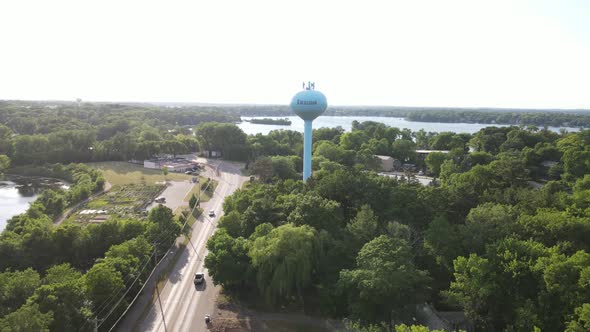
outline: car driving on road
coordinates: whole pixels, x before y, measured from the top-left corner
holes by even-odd
[[[208,215],[210,216],[208,217],[214,217],[215,215],[215,214],[214,210],[210,210]]]
[[[197,272],[196,274],[195,272],[194,283],[198,285],[203,283],[205,279],[204,278],[204,273],[202,272]]]

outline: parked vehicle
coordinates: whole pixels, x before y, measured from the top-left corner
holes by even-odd
[[[154,200],[157,203],[164,203],[166,202],[166,198],[162,196],[158,197]]]

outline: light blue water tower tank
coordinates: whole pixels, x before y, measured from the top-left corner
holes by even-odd
[[[326,110],[327,106],[327,98],[320,92],[315,90],[315,83],[308,83],[307,87],[303,83],[304,90],[297,93],[291,100],[290,107],[294,113],[304,120],[304,142],[303,165],[303,180],[306,181],[311,175],[311,161],[312,139],[312,122]]]

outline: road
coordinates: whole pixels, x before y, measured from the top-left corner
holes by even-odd
[[[213,312],[216,298],[220,287],[214,287],[212,281],[203,265],[203,258],[207,255],[206,246],[207,240],[215,231],[219,219],[223,214],[222,205],[224,198],[232,193],[246,181],[247,177],[242,176],[240,172],[240,165],[221,161],[208,161],[211,177],[220,181],[211,200],[201,205],[205,212],[194,224],[189,245],[182,251],[169,276],[166,284],[160,292],[160,296],[164,316],[163,318],[157,300],[151,307],[145,319],[137,323],[136,330],[141,331],[206,331],[204,316]],[[205,284],[196,288],[193,282],[194,274],[198,271],[206,272]],[[211,219],[206,211],[214,210],[216,215]],[[215,168],[220,172],[214,172]]]

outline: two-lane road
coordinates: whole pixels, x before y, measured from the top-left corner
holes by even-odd
[[[204,331],[206,327],[204,320],[205,315],[212,313],[219,288],[214,286],[212,281],[203,265],[206,254],[206,243],[208,239],[215,231],[219,219],[223,214],[222,205],[224,198],[232,193],[243,184],[247,178],[240,174],[240,165],[219,161],[210,161],[211,168],[219,170],[219,176],[212,174],[219,183],[211,200],[201,205],[205,212],[194,224],[191,236],[191,242],[181,253],[170,274],[166,284],[160,293],[164,316],[163,318],[157,300],[152,306],[146,318],[137,323],[138,331]],[[194,274],[201,271],[205,272],[206,277],[204,285],[194,286]],[[215,216],[211,218],[207,215],[209,210],[215,211]]]

